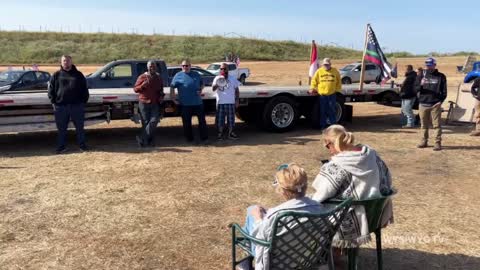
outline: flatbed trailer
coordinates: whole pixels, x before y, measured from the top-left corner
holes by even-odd
[[[256,123],[269,131],[282,132],[294,128],[297,121],[302,115],[314,123],[318,122],[318,108],[317,97],[308,94],[308,87],[303,86],[240,86],[240,105],[237,111],[237,117],[248,123]],[[56,130],[52,107],[45,91],[33,91],[11,92],[0,93],[0,133],[23,132],[50,130]],[[138,108],[138,95],[130,88],[109,88],[107,89],[90,89],[90,99],[86,105],[85,126],[122,119],[130,119],[139,123]],[[399,89],[392,84],[380,86],[381,85],[366,84],[361,92],[358,85],[342,85],[342,91],[337,93],[337,120],[341,121],[351,117],[351,110],[347,110],[345,103],[354,102],[376,101],[386,103],[394,103],[398,98]],[[161,109],[163,117],[174,117],[179,115],[181,109],[170,98],[169,89],[165,88],[166,95]],[[215,93],[207,86],[202,93],[206,113],[211,113],[216,111],[215,98]]]

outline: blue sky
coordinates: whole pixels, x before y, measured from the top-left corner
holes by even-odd
[[[467,0],[463,1],[418,1],[407,0],[391,2],[373,0],[357,1],[353,0],[333,1],[252,0],[232,1],[188,1],[139,0],[135,1],[92,0],[74,1],[42,0],[0,1],[0,30],[26,30],[37,31],[42,30],[72,32],[132,32],[148,34],[156,33],[169,34],[242,36],[274,40],[292,40],[302,42],[309,42],[313,39],[322,44],[338,45],[359,50],[363,48],[365,25],[370,22],[381,45],[386,52],[399,51],[408,51],[414,53],[472,51],[480,52],[480,36],[477,32],[476,11],[480,6],[480,1]]]

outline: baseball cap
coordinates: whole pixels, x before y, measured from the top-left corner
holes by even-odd
[[[330,58],[324,58],[322,62],[322,65],[331,65],[331,61]]]
[[[436,65],[436,61],[435,58],[431,57],[430,57],[426,59],[425,62],[425,66],[432,66]]]

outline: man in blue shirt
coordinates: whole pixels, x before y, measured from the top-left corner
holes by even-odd
[[[201,76],[197,72],[191,71],[191,64],[189,60],[182,60],[182,71],[177,73],[174,77],[171,83],[170,94],[171,99],[176,101],[175,88],[177,88],[178,94],[178,98],[181,108],[181,112],[184,134],[188,142],[192,142],[194,139],[192,127],[192,115],[197,115],[199,126],[200,140],[205,143],[208,138],[208,132],[203,104],[201,97],[201,93],[204,86]]]

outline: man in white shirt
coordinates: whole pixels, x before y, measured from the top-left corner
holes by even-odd
[[[235,77],[228,74],[228,66],[226,63],[222,63],[220,70],[220,75],[216,76],[213,82],[212,89],[216,94],[217,108],[216,119],[216,123],[218,130],[217,140],[223,140],[225,133],[225,117],[227,120],[228,131],[226,135],[230,139],[238,139],[238,136],[233,132],[235,121],[235,111],[239,104],[239,81]]]

